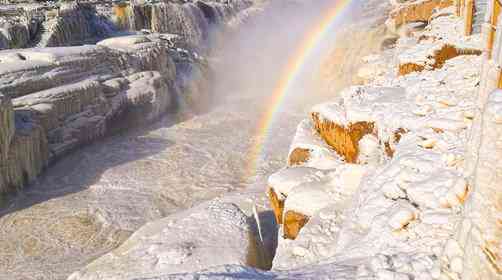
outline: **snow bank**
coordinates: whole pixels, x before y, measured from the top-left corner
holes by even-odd
[[[221,202],[216,200],[173,215],[158,221],[152,222],[142,227],[118,248],[94,261],[81,271],[73,274],[67,279],[71,280],[84,279],[91,280],[134,279],[158,276],[167,273],[171,274],[193,272],[219,265],[233,265],[256,266],[258,261],[257,244],[250,226],[247,221],[248,217],[235,205]]]
[[[422,72],[401,76],[396,72],[392,75],[382,75],[363,86],[355,86],[342,91],[337,100],[313,107],[311,120],[306,120],[300,124],[292,146],[292,152],[297,148],[309,149],[306,159],[295,162],[297,166],[315,167],[317,161],[326,171],[326,178],[338,178],[345,173],[348,180],[327,180],[301,183],[291,188],[284,200],[284,213],[302,214],[306,220],[294,238],[280,238],[273,269],[282,270],[320,264],[338,264],[360,260],[355,278],[374,277],[378,279],[442,279],[446,277],[460,277],[464,270],[464,252],[455,236],[463,216],[463,210],[473,190],[466,173],[466,148],[475,116],[476,92],[479,87],[482,56],[461,55],[444,60],[442,67],[426,69]],[[428,41],[399,40],[395,53],[407,50],[411,52],[427,46]],[[411,33],[414,39],[423,36],[440,36],[439,27]],[[432,26],[455,22],[454,18],[445,16],[432,19]],[[459,45],[471,44],[478,50],[477,41],[456,36]],[[498,105],[492,105],[490,112],[491,124],[497,123]],[[323,161],[323,157],[330,158],[335,151],[343,161]],[[492,147],[485,145],[487,151],[491,150],[491,158],[495,159]],[[389,59],[388,54],[374,58],[382,60]],[[481,176],[495,183],[494,176]],[[289,229],[284,217],[283,232]],[[485,216],[494,215],[491,210]],[[319,157],[312,156],[316,150]]]
[[[386,24],[391,30],[397,30],[401,26],[407,23],[414,22],[426,22],[430,20],[434,13],[436,9],[440,9],[452,6],[455,2],[451,0],[413,0],[411,1],[395,1],[395,8],[391,12]]]

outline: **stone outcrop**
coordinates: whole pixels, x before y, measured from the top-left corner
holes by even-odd
[[[216,200],[147,224],[138,230],[118,248],[92,262],[80,271],[73,274],[68,278],[69,280],[128,279],[135,279],[149,277],[159,277],[164,274],[196,272],[206,268],[222,265],[239,265],[259,267],[259,256],[260,252],[247,216],[235,205]]]
[[[204,90],[208,82],[210,69],[198,50],[207,50],[211,33],[221,28],[237,13],[250,5],[244,1],[231,1],[227,3],[212,2],[208,3],[199,2],[180,4],[163,2],[146,4],[133,2],[129,5],[114,7],[115,18],[105,12],[98,3],[64,3],[58,8],[43,9],[33,3],[30,9],[13,10],[6,22],[0,41],[0,48],[19,48],[28,46],[49,47],[75,45],[95,42],[100,39],[109,37],[120,28],[127,30],[150,29],[142,34],[105,39],[94,45],[59,48],[40,48],[0,51],[0,92],[6,101],[1,103],[5,108],[5,122],[16,125],[5,126],[6,134],[2,142],[2,168],[0,174],[0,192],[4,193],[22,186],[31,181],[52,161],[81,146],[118,130],[153,121],[168,111],[185,110],[197,110],[198,104],[205,104],[209,98]],[[120,22],[121,26],[115,25],[114,20]],[[32,19],[29,24],[23,24],[28,19]],[[10,23],[17,21],[17,28]],[[30,152],[22,154],[21,149]]]
[[[36,38],[29,44],[41,47],[68,46],[74,45],[78,45],[86,43],[94,43],[104,38],[111,36],[117,29],[111,21],[105,17],[98,14],[93,4],[73,3],[63,4],[58,10],[53,12],[55,14],[47,13],[45,19],[41,25]]]
[[[0,129],[0,133],[1,137],[0,141],[0,154],[2,159],[6,159],[8,155],[9,149],[10,144],[15,133],[14,114],[11,101],[9,97],[1,94],[0,99],[1,100],[0,107],[0,114],[2,122]]]
[[[318,133],[314,133],[316,129],[311,119],[305,119],[298,126],[293,140],[290,146],[290,151],[288,157],[288,166],[292,167],[300,165],[309,166],[314,166],[317,168],[326,169],[330,169],[331,165],[342,161],[339,155],[320,137]]]
[[[15,48],[25,47],[29,44],[30,38],[30,31],[28,25],[22,22],[15,22],[11,23],[7,22],[3,22],[0,27],[0,49]]]
[[[413,0],[398,4],[390,14],[386,24],[392,30],[397,31],[399,27],[411,22],[428,22],[433,14],[435,10],[444,8],[452,6],[455,2],[452,0]]]
[[[318,134],[324,141],[331,148],[347,163],[362,163],[367,162],[371,158],[378,157],[379,151],[385,152],[388,157],[392,157],[394,152],[394,147],[399,141],[402,134],[406,131],[403,127],[405,124],[395,121],[390,122],[391,115],[384,116],[383,111],[395,105],[388,101],[391,96],[405,95],[405,92],[398,88],[377,87],[373,88],[367,87],[353,87],[342,92],[343,99],[341,103],[328,103],[315,106],[311,114],[313,126]],[[372,95],[374,99],[370,102],[362,101],[361,96]],[[382,104],[378,104],[378,100],[386,100]],[[361,147],[361,141],[364,141],[364,147]],[[398,114],[406,114],[403,110]]]
[[[24,48],[31,47],[48,47],[93,44],[100,40],[114,36],[120,33],[140,33],[145,31],[156,33],[168,33],[180,35],[184,38],[185,43],[190,44],[191,48],[206,49],[213,32],[218,31],[238,13],[252,4],[248,0],[233,0],[224,2],[216,2],[189,1],[185,3],[176,3],[169,1],[157,1],[153,3],[145,3],[145,1],[135,1],[111,4],[111,1],[87,2],[73,2],[47,5],[31,3],[30,5],[1,10],[0,14],[5,14],[5,18],[0,19],[0,49]]]
[[[411,32],[396,42],[396,48],[375,57],[385,74],[364,82],[365,86],[355,86],[338,93],[338,100],[313,107],[311,119],[300,122],[290,150],[289,169],[306,168],[318,169],[326,175],[320,181],[305,181],[290,175],[281,180],[293,187],[281,191],[269,181],[271,204],[281,217],[284,238],[280,240],[273,267],[278,270],[304,267],[328,259],[341,262],[364,259],[372,265],[365,266],[362,276],[383,275],[382,271],[391,278],[419,275],[434,278],[499,279],[499,235],[496,187],[497,177],[497,153],[500,93],[483,93],[477,102],[475,92],[481,87],[482,91],[499,86],[500,70],[493,61],[483,68],[483,75],[489,74],[490,80],[480,82],[481,50],[479,36],[462,37],[461,20],[441,11],[442,16],[434,18],[425,29]],[[419,73],[400,75],[392,61],[402,52],[416,53],[421,48],[428,49],[435,44],[445,49],[428,58],[428,66]],[[364,170],[358,180],[353,176],[344,177],[343,169],[355,166]],[[377,261],[369,257],[378,255],[391,264],[402,261],[403,266],[374,265]],[[471,155],[476,155],[479,148],[479,160],[465,152],[465,144],[472,144]],[[474,114],[476,102],[481,106],[483,115]],[[470,135],[478,135],[478,142],[468,140]],[[475,171],[476,177],[469,179],[470,171]],[[354,176],[354,169],[346,173]],[[472,51],[458,51],[453,48]]]
[[[295,187],[303,183],[322,180],[322,172],[320,172],[316,169],[305,167],[300,167],[298,168],[286,168],[270,176],[268,180],[268,194],[276,219],[277,224],[283,224],[284,206],[284,202],[287,197],[289,192]]]
[[[0,115],[2,122],[0,157],[1,162],[0,169],[0,194],[15,190],[16,188],[25,184],[35,179],[38,174],[47,166],[48,158],[47,142],[45,132],[41,126],[31,118],[31,112],[27,111],[19,111],[15,114],[9,97],[1,94]]]
[[[154,32],[178,34],[186,38],[187,42],[195,46],[203,46],[208,40],[213,27],[219,25],[223,24],[239,11],[250,5],[244,1],[231,1],[227,4],[221,4],[216,2],[208,3],[198,1],[193,3],[178,4],[174,3],[163,2],[150,5],[140,4],[123,5],[115,7],[115,19],[119,24],[122,29],[131,30],[137,30],[148,29]]]
[[[398,71],[399,75],[406,75],[413,72],[420,72],[426,69],[429,70],[439,69],[444,65],[446,61],[455,57],[463,55],[481,55],[481,50],[472,48],[457,46],[443,42],[420,46],[421,50],[415,49],[411,49],[399,56],[399,67]]]
[[[3,161],[2,178],[6,178],[0,188],[4,192],[22,186],[36,177],[47,164],[70,151],[112,132],[135,125],[153,121],[169,110],[176,110],[184,99],[198,99],[187,95],[199,93],[195,91],[183,91],[186,87],[191,86],[198,90],[197,85],[204,83],[208,76],[208,70],[203,61],[194,57],[190,51],[179,49],[171,35],[137,35],[110,39],[91,46],[60,48],[13,50],[0,53],[0,90],[6,98],[12,99],[16,128],[13,140],[5,139],[2,146],[12,154],[7,161]],[[193,69],[198,69],[200,75],[192,75]],[[31,153],[18,152],[21,148]]]
[[[284,215],[284,222],[283,237],[287,239],[296,239],[296,238],[300,232],[301,229],[306,225],[309,220],[309,217],[301,213],[295,212],[297,211],[289,210],[291,211],[287,211]]]
[[[349,163],[356,163],[359,155],[359,141],[366,135],[375,133],[374,123],[368,122],[359,122],[350,124],[346,127],[335,123],[331,121],[320,118],[318,113],[313,113],[312,118],[317,131],[326,142],[329,145]]]

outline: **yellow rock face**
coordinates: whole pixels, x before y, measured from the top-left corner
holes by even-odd
[[[445,43],[435,50],[427,57],[417,57],[417,63],[411,62],[407,62],[399,64],[399,75],[406,75],[413,72],[419,72],[424,71],[426,67],[432,70],[439,69],[443,67],[447,60],[454,58],[461,55],[480,55],[482,54],[481,50],[466,48],[462,48],[455,46],[451,44]],[[426,64],[422,61],[433,61],[433,64]]]
[[[305,225],[308,221],[309,217],[300,213],[298,213],[294,211],[287,211],[284,216],[283,237],[287,239],[290,239],[295,240],[298,235],[300,231]]]
[[[273,209],[277,224],[282,224],[282,217],[284,209],[284,200],[280,200],[273,188],[269,188],[268,190],[268,194],[270,202],[272,209]]]
[[[310,158],[311,152],[313,152],[309,149],[297,148],[290,153],[288,160],[288,165],[291,166],[299,165],[307,162]]]
[[[334,149],[337,153],[343,157],[347,163],[356,163],[359,153],[358,143],[366,134],[374,134],[375,128],[373,123],[367,122],[358,122],[345,127],[340,126],[328,120],[320,120],[318,113],[312,113],[312,117],[317,131],[326,143]]]
[[[113,12],[116,18],[117,23],[118,25],[123,27],[127,21],[127,5],[121,4],[117,5],[116,4],[113,8]]]
[[[429,21],[435,9],[440,9],[448,7],[453,5],[454,0],[425,0],[423,1],[417,1],[413,3],[401,5],[391,12],[390,17],[391,23],[396,29],[401,26],[407,23],[421,21]]]
[[[399,75],[402,76],[406,75],[413,72],[422,72],[424,69],[425,71],[425,66],[420,64],[410,63],[404,63],[399,65]]]

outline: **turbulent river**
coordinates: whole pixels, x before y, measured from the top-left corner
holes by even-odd
[[[214,82],[205,94],[211,94],[212,104],[208,104],[205,112],[182,117],[169,115],[151,125],[113,136],[75,152],[56,163],[34,184],[6,201],[6,206],[0,210],[0,279],[65,279],[69,274],[119,245],[132,233],[144,224],[206,200],[231,192],[248,194],[250,203],[257,203],[262,210],[268,207],[265,198],[265,183],[268,174],[284,166],[288,148],[298,122],[306,116],[310,106],[329,97],[308,92],[308,98],[292,98],[291,104],[284,104],[267,138],[263,161],[259,163],[255,176],[248,176],[249,152],[257,138],[256,129],[264,111],[271,105],[267,101],[292,52],[310,26],[304,10],[300,17],[297,10],[287,14],[287,9],[281,9],[275,17],[262,16],[259,21],[249,23],[240,30],[239,35],[226,39],[220,50],[211,60],[216,72]]]

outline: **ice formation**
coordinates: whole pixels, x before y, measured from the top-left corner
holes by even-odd
[[[152,277],[166,272],[173,273],[181,273],[196,272],[206,268],[221,265],[233,265],[256,266],[260,260],[260,249],[248,221],[248,217],[235,205],[215,200],[146,225],[137,231],[120,247],[92,262],[84,269],[71,275],[67,280],[132,279]]]
[[[266,192],[278,226],[278,243],[271,271],[267,272],[250,267],[264,267],[266,240],[257,239],[255,224],[262,225],[258,214],[253,218],[242,210],[254,202],[255,194],[241,193],[204,203],[145,225],[114,250],[96,259],[72,274],[69,279],[406,279],[499,279],[502,265],[499,194],[502,110],[500,62],[500,33],[493,29],[502,6],[498,0],[490,2],[482,35],[479,29],[479,17],[483,15],[484,1],[413,0],[394,2],[386,25],[392,33],[381,40],[372,38],[362,42],[378,42],[375,54],[361,53],[358,69],[343,69],[357,84],[336,91],[336,99],[314,106],[307,117],[299,123],[289,150],[287,166],[269,177]],[[34,179],[51,161],[67,152],[121,127],[121,120],[127,124],[149,122],[180,104],[179,99],[204,98],[201,92],[209,72],[208,62],[199,54],[213,31],[211,25],[223,21],[236,26],[260,10],[245,9],[241,17],[232,17],[251,3],[230,1],[218,3],[201,2],[116,5],[112,19],[122,30],[151,30],[103,40],[94,45],[59,48],[17,49],[0,52],[0,114],[2,121],[0,136],[0,158],[5,164],[0,174],[1,191],[6,192]],[[102,35],[70,30],[87,26],[78,15],[65,20],[65,13],[71,13],[84,6],[67,6],[51,30],[35,40],[62,45],[94,39]],[[30,27],[2,23],[0,43],[4,49],[30,45]],[[89,221],[84,214],[80,226],[101,227],[100,212]],[[354,33],[354,37],[376,36],[382,29],[378,31]],[[93,22],[107,19],[91,11]],[[335,50],[330,58],[340,59],[340,50]]]
[[[4,121],[11,123],[15,118],[15,138],[9,133],[4,135],[2,153],[6,163],[0,174],[0,193],[6,193],[33,181],[49,163],[76,148],[132,124],[151,122],[167,112],[173,112],[179,107],[196,100],[201,101],[208,97],[201,93],[209,75],[208,63],[196,52],[207,47],[207,39],[180,31],[206,33],[215,31],[249,5],[244,3],[220,4],[197,4],[169,4],[169,11],[186,11],[177,16],[179,22],[190,21],[190,26],[164,21],[172,17],[139,18],[141,15],[131,15],[131,20],[151,20],[166,27],[152,30],[144,34],[136,34],[105,39],[94,45],[68,47],[16,49],[0,51],[0,90],[5,100],[2,104],[7,116],[15,116]],[[112,23],[105,24],[106,17],[100,14],[92,4],[68,3],[55,10],[49,10],[41,25],[48,26],[35,42],[26,43],[24,46],[36,45],[40,47],[80,44],[112,35]],[[132,5],[130,9],[164,9],[164,3],[150,5],[144,4]],[[23,7],[35,13],[44,13],[37,5]],[[49,18],[49,11],[58,13]],[[154,31],[179,33],[150,33]],[[12,126],[6,125],[7,130],[12,131]],[[22,46],[9,44],[9,48]]]
[[[493,223],[497,212],[490,205],[495,198],[496,166],[496,125],[500,123],[497,90],[488,96],[490,76],[481,72],[482,64],[487,74],[492,61],[481,55],[481,38],[478,33],[465,38],[463,31],[463,20],[452,14],[452,9],[434,11],[448,1],[415,1],[410,4],[400,4],[390,16],[393,26],[406,25],[408,21],[431,20],[423,30],[417,29],[398,40],[396,48],[367,59],[369,63],[364,69],[377,65],[387,69],[361,81],[364,85],[351,87],[343,90],[336,101],[315,106],[312,111],[312,118],[301,123],[292,144],[290,159],[291,168],[316,168],[328,174],[342,166],[360,166],[364,168],[362,179],[355,184],[337,184],[298,181],[299,187],[291,188],[284,202],[284,212],[293,209],[309,218],[294,238],[280,238],[273,268],[279,271],[295,268],[300,269],[323,264],[360,263],[352,279],[371,277],[379,279],[498,279],[498,234]],[[346,200],[333,197],[329,190],[346,189]],[[288,227],[285,220],[282,227],[285,232]],[[462,50],[455,46],[469,46]],[[475,113],[479,108],[483,116]]]

